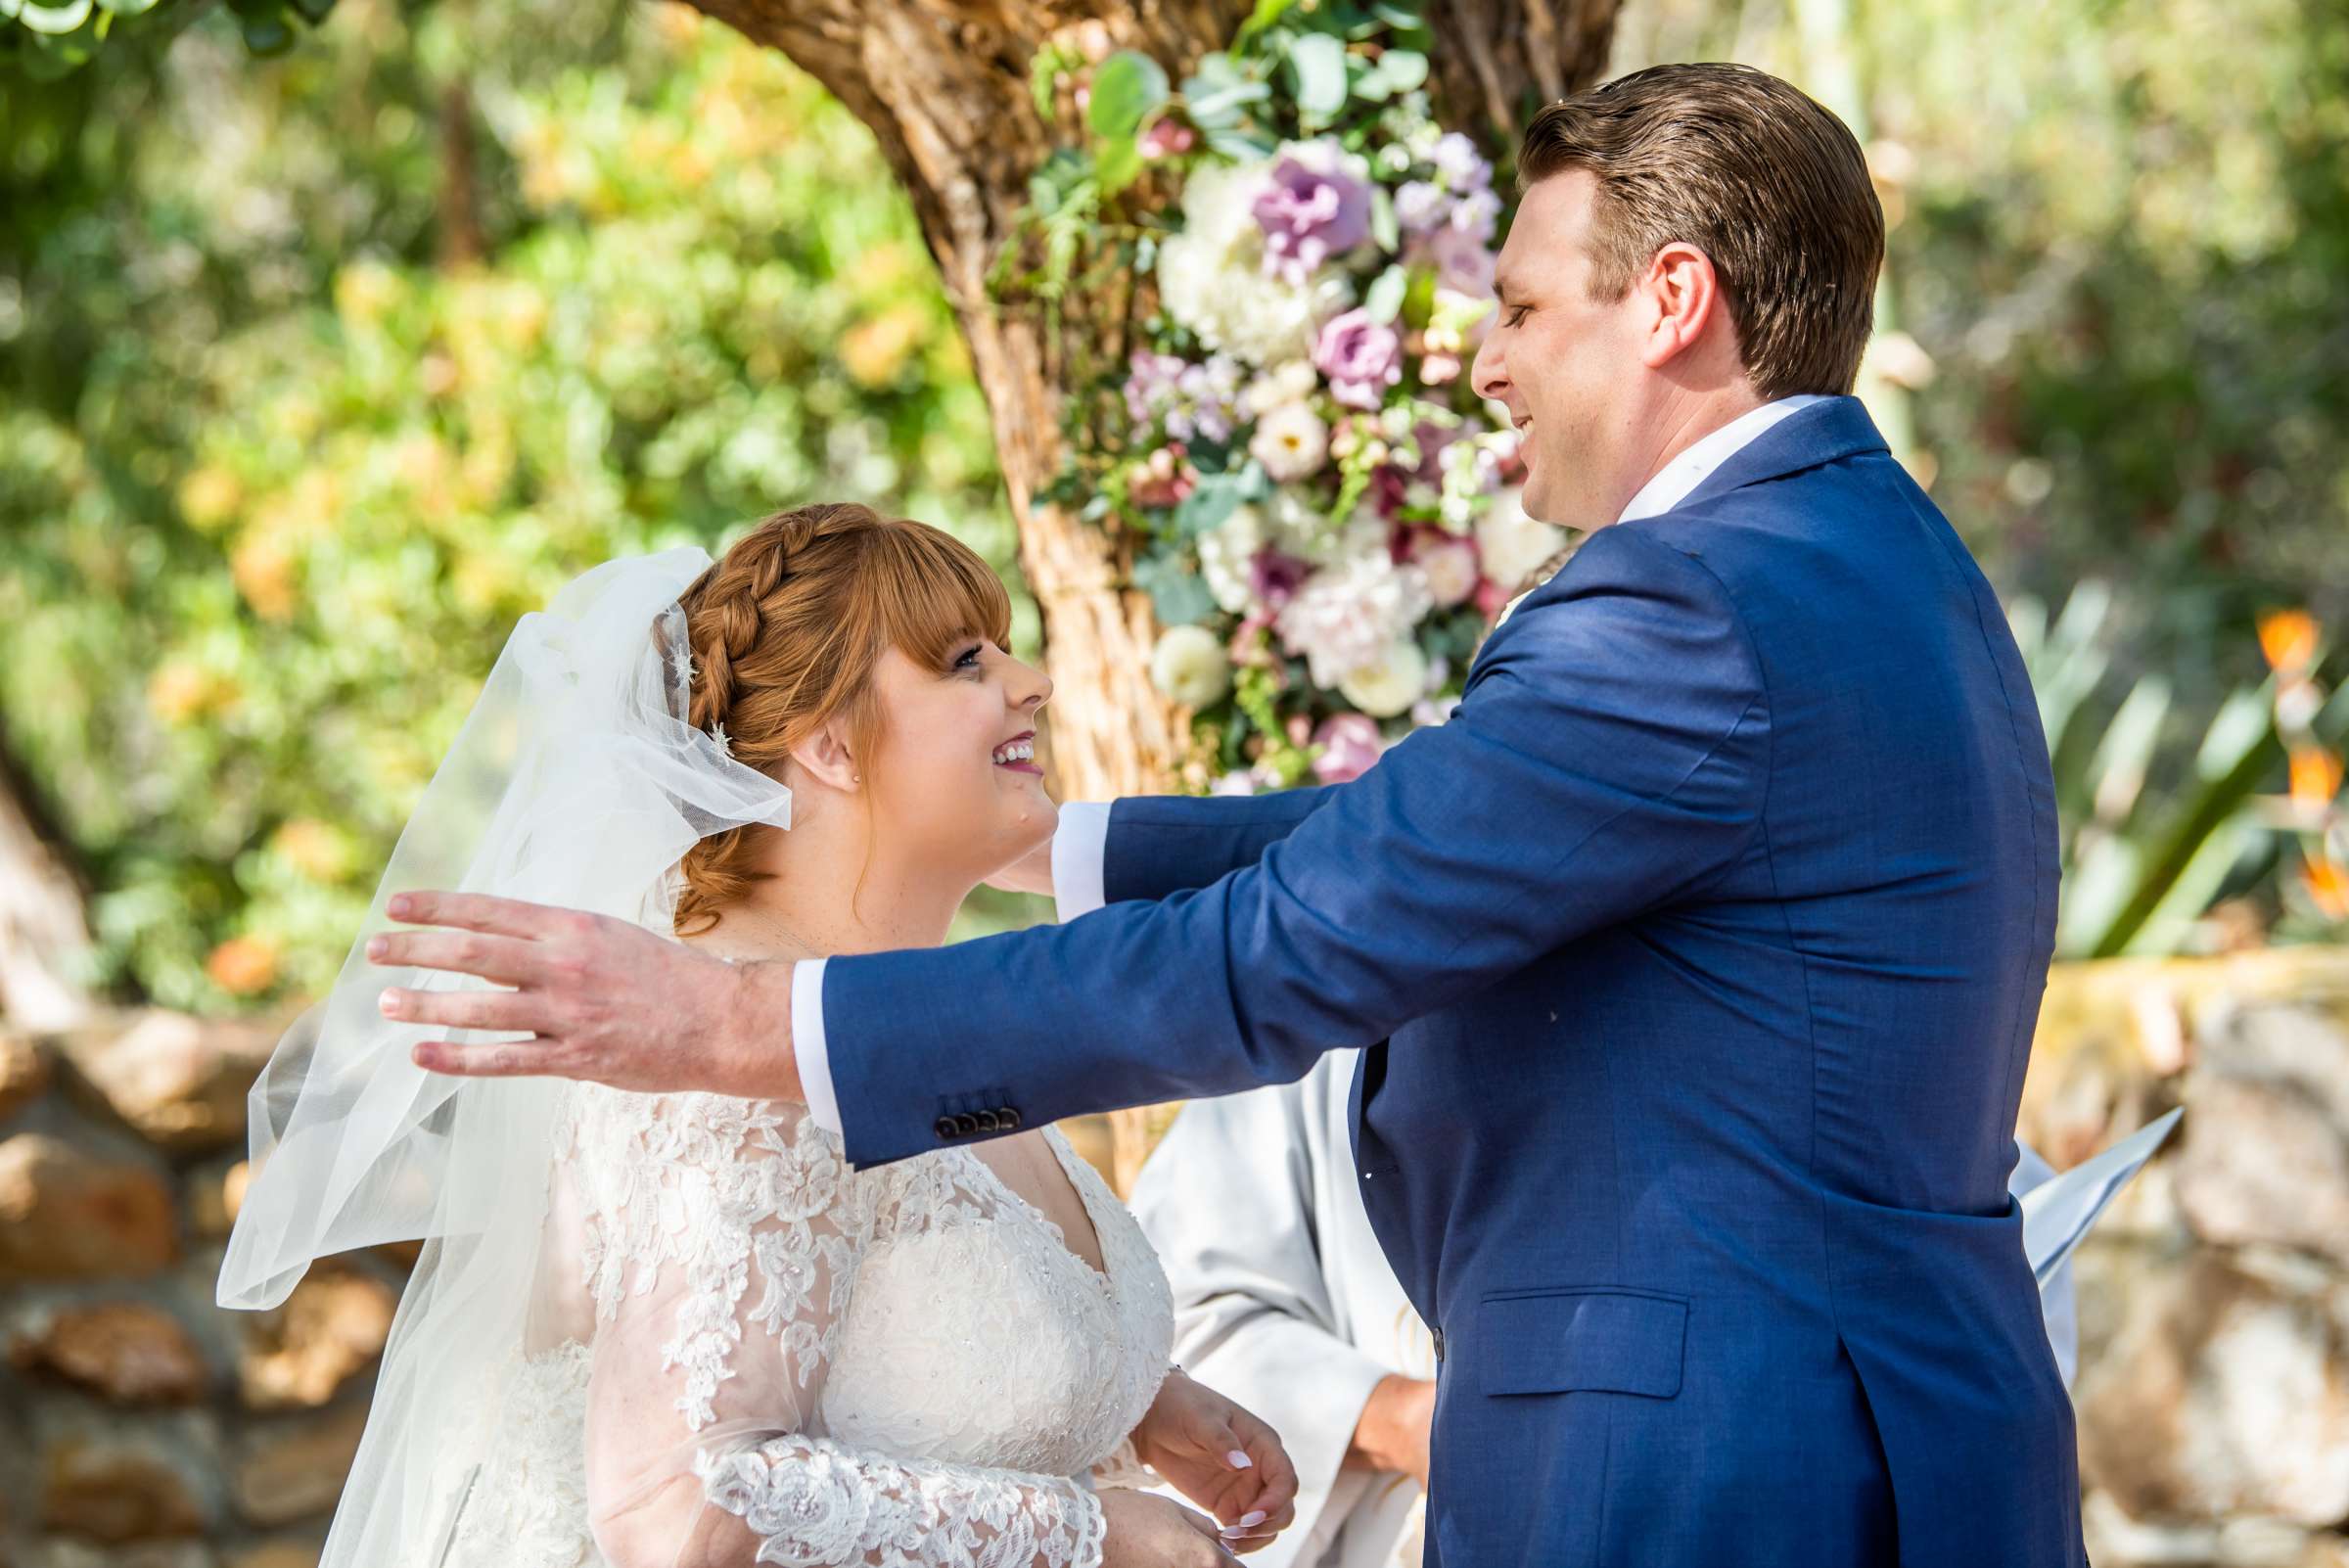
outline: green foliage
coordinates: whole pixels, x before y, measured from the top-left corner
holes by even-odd
[[[290,61],[251,66],[225,13],[193,26],[151,70],[83,72],[83,115],[36,173],[46,220],[9,229],[0,296],[0,727],[85,855],[111,977],[172,1005],[214,1007],[319,989],[338,964],[390,845],[517,616],[599,559],[691,540],[711,547],[776,507],[830,495],[864,498],[952,527],[1006,568],[1014,551],[984,407],[914,220],[861,125],[779,57],[677,10],[569,3],[423,12],[347,0],[331,27]],[[435,264],[453,192],[444,123],[451,102],[471,106],[470,186],[486,254],[480,263]]]
[[[103,52],[115,56],[157,48],[207,9],[200,0],[0,0],[0,85],[13,89],[60,80],[79,70]],[[226,9],[247,51],[254,58],[273,58],[290,52],[305,29],[320,24],[334,8],[335,0],[226,0]]]
[[[2234,689],[2209,715],[2178,713],[2171,681],[2157,672],[2124,680],[2113,675],[2112,645],[2129,634],[2110,589],[2093,580],[2075,589],[2051,623],[2041,600],[2016,599],[2008,615],[2033,681],[2055,771],[2064,879],[2056,941],[2060,957],[2087,958],[2188,951],[2212,940],[2199,922],[2224,895],[2251,891],[2296,855],[2260,792],[2280,770],[2287,737],[2311,746],[2340,740],[2331,714],[2294,721],[2284,674]]]

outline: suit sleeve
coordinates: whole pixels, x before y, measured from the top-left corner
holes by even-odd
[[[836,958],[826,968],[822,1003],[849,1155],[860,1165],[905,1158],[985,1130],[1297,1080],[1324,1050],[1376,1043],[1403,1024],[1490,986],[1572,939],[1668,905],[1720,877],[1744,855],[1757,833],[1769,767],[1770,725],[1761,669],[1730,598],[1706,566],[1635,523],[1601,530],[1492,637],[1450,722],[1410,735],[1359,779],[1330,790],[1258,856],[1203,886],[1112,904],[1073,922],[937,949]],[[1152,881],[1197,879],[1213,859],[1169,855]]]
[[[1119,799],[1111,808],[1103,866],[1103,890],[1106,902],[1159,899],[1178,892],[1207,888],[1227,873],[1252,864],[1330,799],[1330,788],[1294,789],[1251,797],[1133,797]]]

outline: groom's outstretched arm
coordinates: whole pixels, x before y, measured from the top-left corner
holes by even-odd
[[[1080,831],[1099,832],[1098,896],[1091,903],[1159,899],[1178,892],[1207,887],[1227,873],[1253,863],[1330,799],[1330,788],[1318,787],[1245,797],[1128,797],[1098,809],[1101,820],[1085,823]]]
[[[851,1159],[867,1165],[1070,1115],[1297,1079],[1323,1050],[1376,1042],[1402,1024],[1513,972],[1563,942],[1674,900],[1717,877],[1745,853],[1758,827],[1771,735],[1761,671],[1728,595],[1704,565],[1634,523],[1600,531],[1492,638],[1450,723],[1411,735],[1359,779],[1328,791],[1243,864],[1203,887],[1116,903],[1070,923],[938,949],[834,958],[822,974],[820,1004],[830,1083]]]

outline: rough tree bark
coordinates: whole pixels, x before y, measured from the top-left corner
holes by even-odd
[[[1042,612],[1048,671],[1055,683],[1047,759],[1062,798],[1098,800],[1164,787],[1182,752],[1185,720],[1151,686],[1147,665],[1156,630],[1145,596],[1120,589],[1126,563],[1118,541],[1036,495],[1061,465],[1060,390],[1072,344],[1050,338],[1036,314],[996,309],[985,282],[1026,201],[1027,180],[1056,141],[1032,98],[1030,64],[1041,45],[1083,29],[1104,28],[1111,47],[1145,51],[1180,81],[1200,56],[1221,46],[1255,6],[1247,0],[689,0],[697,9],[788,57],[818,79],[868,125],[916,210],[970,346],[976,373],[990,405],[1000,460],[1020,535],[1022,567]],[[1440,113],[1451,125],[1512,137],[1526,108],[1587,84],[1603,68],[1619,0],[1431,0],[1426,9],[1441,46],[1430,63]],[[1070,303],[1063,332],[1114,332],[1128,298]]]

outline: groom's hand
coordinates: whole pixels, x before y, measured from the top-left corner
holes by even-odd
[[[440,930],[381,933],[367,944],[371,962],[475,976],[504,990],[386,990],[379,1004],[387,1018],[455,1030],[529,1035],[527,1039],[473,1043],[429,1038],[411,1049],[418,1067],[460,1076],[563,1076],[643,1092],[708,1091],[752,1098],[804,1099],[789,1032],[792,964],[729,964],[622,920],[482,895],[413,893],[394,896],[387,909],[392,918]]]

